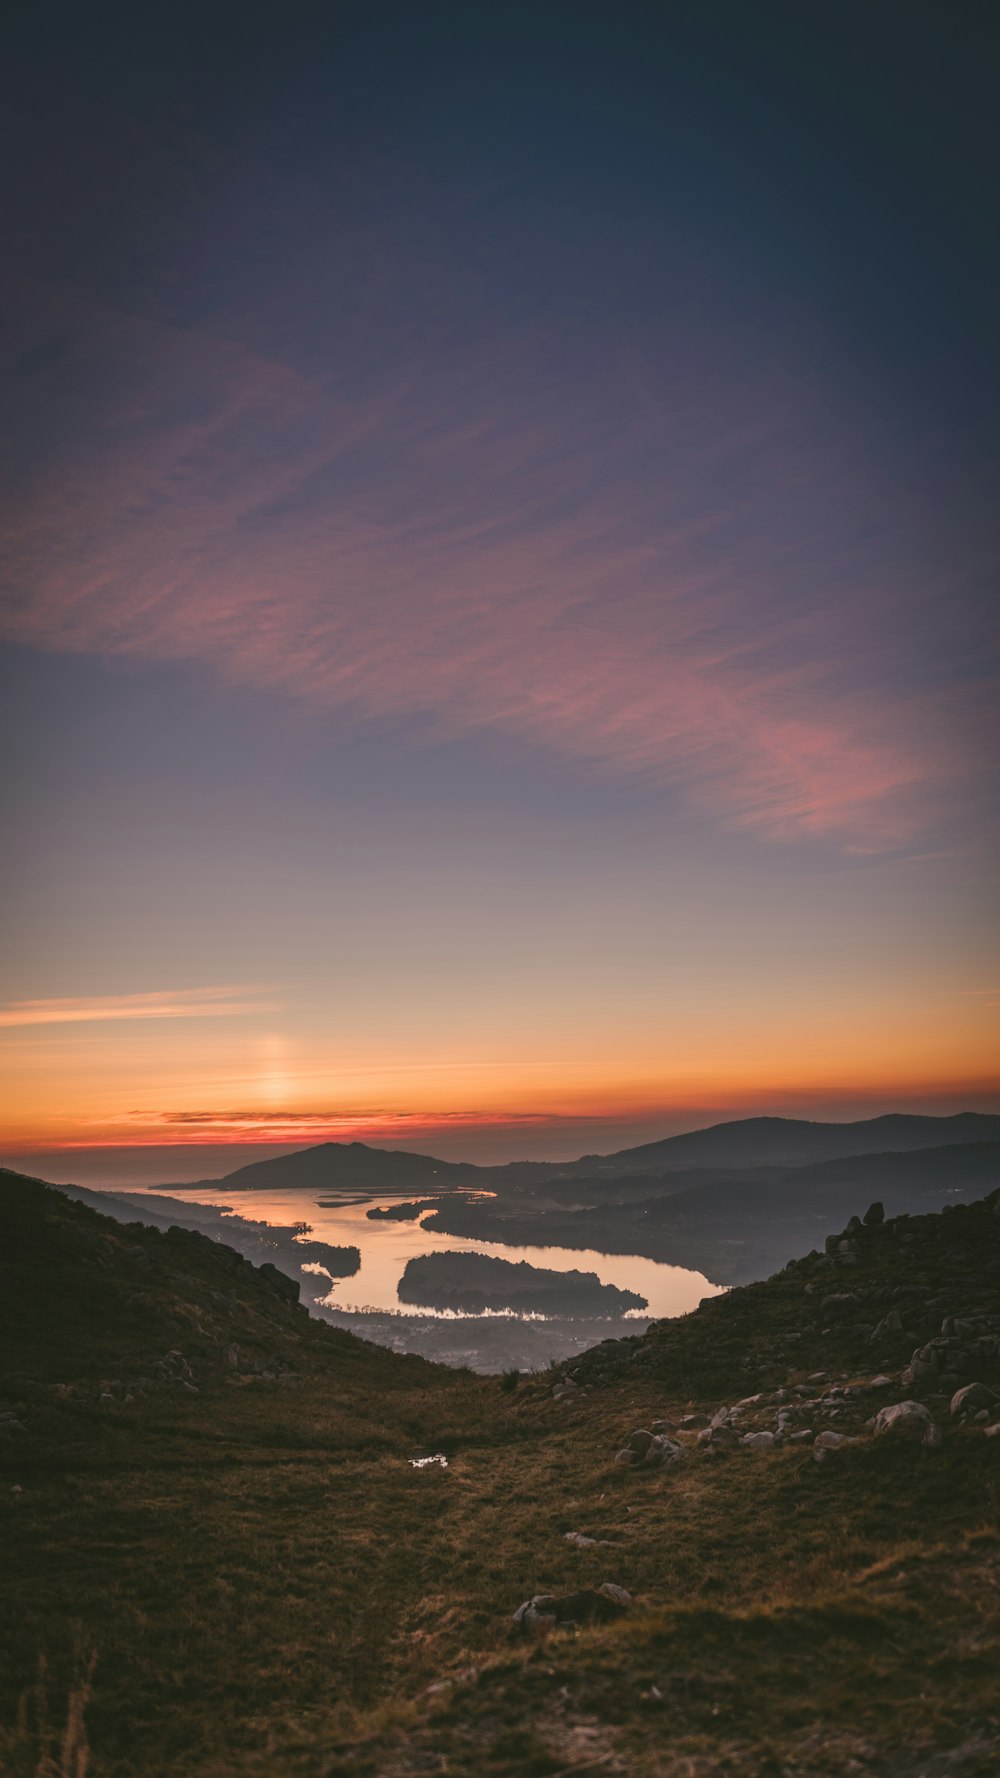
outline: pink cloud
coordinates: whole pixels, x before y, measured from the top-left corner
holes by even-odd
[[[614,365],[553,408],[525,397],[524,363],[538,348],[523,341],[516,356],[520,397],[503,393],[514,372],[507,355],[452,357],[437,384],[421,373],[358,400],[226,341],[110,313],[34,286],[22,291],[24,317],[14,332],[20,352],[58,333],[77,337],[68,359],[47,373],[46,400],[59,411],[58,448],[26,459],[3,539],[8,581],[16,590],[0,622],[6,638],[39,648],[204,663],[222,680],[376,718],[425,717],[445,736],[497,729],[605,771],[679,785],[728,823],[769,836],[828,835],[861,850],[899,843],[920,826],[923,797],[955,769],[912,705],[876,673],[842,672],[845,640],[813,582],[855,566],[827,559],[847,494],[838,445],[818,444],[814,463],[796,461],[783,415],[797,391],[753,382],[713,407],[696,382],[677,391],[677,452],[664,447],[662,402],[637,401],[612,424],[609,389],[622,381]],[[755,513],[777,487],[784,507],[822,515],[760,540]],[[810,595],[798,607],[787,591],[799,574]],[[859,570],[853,618],[872,590]],[[644,374],[630,357],[628,380]]]

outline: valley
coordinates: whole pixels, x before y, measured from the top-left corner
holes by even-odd
[[[393,1355],[306,1315],[287,1284],[196,1233],[112,1222],[63,1194],[8,1174],[0,1176],[0,1455],[8,1551],[0,1626],[0,1770],[26,1778],[65,1757],[94,1778],[334,1775],[338,1778],[522,1778],[598,1768],[630,1778],[786,1771],[818,1778],[931,1770],[984,1778],[1000,1752],[994,1681],[998,1655],[996,1494],[1000,1245],[999,1196],[941,1214],[861,1222],[778,1274],[517,1384]],[[878,1436],[879,1414],[913,1400],[915,1431]],[[534,1628],[513,1618],[531,1600]]]

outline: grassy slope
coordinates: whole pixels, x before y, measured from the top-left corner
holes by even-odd
[[[0,1408],[14,1406],[26,1429],[3,1438],[0,1508],[8,1543],[0,1668],[0,1768],[18,1777],[67,1772],[59,1737],[92,1655],[98,1657],[75,1746],[90,1738],[90,1778],[313,1774],[398,1778],[441,1772],[504,1778],[588,1770],[635,1774],[876,1772],[891,1777],[994,1771],[999,1751],[996,1506],[1000,1443],[975,1428],[948,1431],[939,1450],[892,1449],[867,1438],[818,1464],[803,1447],[714,1459],[699,1450],[669,1473],[627,1473],[611,1462],[624,1434],[655,1416],[729,1401],[815,1371],[868,1379],[877,1368],[896,1372],[944,1313],[995,1302],[1000,1276],[1000,1219],[991,1206],[913,1220],[861,1241],[853,1264],[814,1259],[572,1367],[590,1387],[556,1403],[550,1373],[514,1390],[376,1350],[307,1319],[255,1273],[194,1239],[113,1226],[55,1193],[9,1179],[1,1183],[3,1246]],[[637,1607],[623,1623],[522,1645],[509,1640],[509,1613],[527,1595],[607,1580],[630,1587]],[[857,1328],[898,1303],[905,1329],[874,1348]],[[846,1405],[835,1425],[854,1432],[878,1402],[924,1391],[899,1388]],[[856,1318],[826,1326],[817,1308],[827,1290],[857,1294]],[[158,1378],[157,1360],[181,1346],[199,1393]],[[50,1767],[40,1762],[42,1693],[55,1734]],[[445,1450],[452,1466],[413,1471],[409,1456]],[[608,1540],[578,1551],[564,1541],[571,1529]],[[126,1406],[123,1386],[146,1376],[155,1384]],[[476,1667],[476,1674],[428,1695],[425,1688]],[[100,1380],[123,1385],[101,1406]]]

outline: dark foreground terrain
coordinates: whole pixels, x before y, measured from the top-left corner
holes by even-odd
[[[0,1657],[0,1769],[16,1778],[424,1777],[547,1778],[594,1772],[664,1778],[874,1774],[881,1778],[964,1778],[996,1772],[1000,1759],[998,1482],[1000,1478],[1000,1195],[941,1214],[857,1226],[780,1274],[530,1380],[479,1378],[380,1350],[306,1316],[289,1282],[194,1233],[116,1224],[38,1183],[0,1174],[0,1501],[5,1549]]]

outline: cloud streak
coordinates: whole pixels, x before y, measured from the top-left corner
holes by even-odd
[[[920,827],[926,798],[959,769],[938,736],[931,745],[923,711],[859,658],[858,614],[880,597],[878,561],[851,559],[838,532],[857,493],[843,437],[816,422],[815,400],[791,368],[707,382],[696,363],[670,384],[630,347],[582,379],[551,369],[549,342],[536,340],[410,365],[359,398],[329,375],[311,379],[226,340],[159,327],[36,287],[21,289],[22,321],[13,331],[24,375],[24,467],[5,527],[6,638],[45,649],[200,663],[229,683],[265,689],[308,705],[392,721],[418,718],[434,736],[501,731],[594,769],[678,786],[728,823],[777,839],[817,834],[863,850],[899,843]],[[47,410],[59,409],[58,448],[33,444],[31,415],[41,378]],[[72,341],[49,363],[45,342]]]
[[[271,1010],[274,1002],[252,998],[254,990],[234,987],[212,987],[198,989],[121,995],[23,1000],[0,1008],[0,1028],[145,1020],[197,1019],[242,1016]]]

